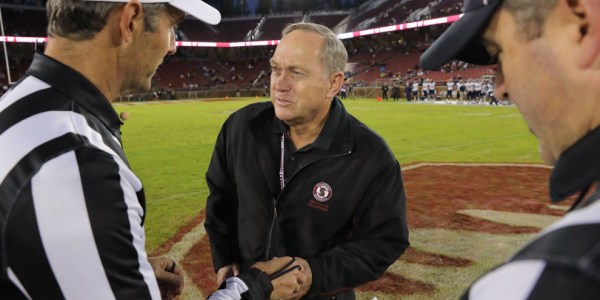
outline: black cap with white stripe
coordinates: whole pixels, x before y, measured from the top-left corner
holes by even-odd
[[[500,7],[502,0],[465,0],[463,7],[464,15],[447,29],[427,50],[420,58],[420,62],[423,68],[429,70],[436,70],[452,59],[457,59],[465,62],[482,65],[492,64],[496,63],[496,57],[491,57],[479,39],[487,27],[496,10]]]

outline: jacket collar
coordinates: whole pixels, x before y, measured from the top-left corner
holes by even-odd
[[[334,98],[330,106],[330,112],[322,130],[312,146],[312,148],[318,148],[324,150],[330,150],[339,127],[340,127],[343,117],[346,112],[340,100],[336,98]],[[271,132],[275,134],[280,135],[288,131],[289,126],[274,116],[271,127]]]
[[[600,180],[600,126],[586,135],[560,155],[550,178],[550,195],[553,202],[558,202],[573,194],[585,189],[595,182]]]
[[[122,123],[110,102],[94,85],[81,74],[75,70],[44,54],[36,53],[32,64],[27,71],[27,73],[40,79],[46,82],[59,91],[64,94],[97,118],[115,134],[120,138],[120,127]]]
[[[332,111],[324,127],[333,128],[322,134],[327,135],[320,143],[327,144],[330,150],[316,149],[309,154],[314,160],[351,153],[353,147],[354,141],[352,126],[353,126],[353,118],[348,114],[343,105],[337,98],[334,98],[332,105]],[[248,124],[251,128],[250,132],[259,144],[268,145],[272,146],[258,147],[259,156],[266,158],[270,157],[279,158],[279,149],[278,145],[272,145],[274,133],[280,135],[287,130],[283,123],[275,117],[275,112],[272,103],[266,103],[263,108],[258,110],[255,115],[250,118]],[[277,172],[272,172],[278,168],[275,163],[275,159],[259,159],[259,166],[266,183],[269,187],[275,198],[280,192],[280,188],[278,184]]]

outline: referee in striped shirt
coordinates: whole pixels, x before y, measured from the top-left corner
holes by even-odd
[[[49,40],[44,54],[37,54],[26,74],[0,101],[0,299],[147,299],[174,298],[183,288],[182,270],[171,260],[165,257],[148,258],[145,249],[144,223],[145,213],[145,198],[142,184],[130,168],[122,148],[120,130],[122,124],[110,103],[122,93],[150,88],[151,78],[165,55],[176,53],[174,27],[188,13],[208,23],[219,23],[220,13],[199,0],[116,0],[112,1],[88,0],[47,0]]]
[[[509,95],[519,109],[531,131],[537,138],[542,159],[554,167],[550,180],[550,196],[553,202],[560,202],[572,195],[578,195],[570,210],[562,219],[545,229],[505,262],[476,281],[463,295],[462,299],[600,299],[600,0],[464,0],[464,16],[451,26],[420,58],[425,69],[437,69],[453,58],[476,64],[498,64],[495,82],[495,94]]]

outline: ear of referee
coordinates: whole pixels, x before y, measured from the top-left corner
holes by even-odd
[[[0,99],[0,299],[171,299],[183,291],[183,274],[177,263],[166,257],[148,257],[145,251],[144,219],[146,215],[144,190],[141,182],[131,169],[122,148],[120,127],[122,123],[111,105],[121,94],[150,89],[151,78],[165,56],[176,52],[174,26],[189,14],[212,24],[220,20],[219,12],[198,0],[119,0],[111,1],[47,0],[49,38],[43,54],[38,52],[24,77]]]

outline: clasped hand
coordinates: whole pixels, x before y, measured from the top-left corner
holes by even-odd
[[[301,258],[283,257],[275,258],[266,262],[257,262],[252,267],[259,269],[269,275],[273,288],[270,299],[274,299],[290,300],[299,299],[308,292],[312,283],[312,273],[309,265],[307,261]],[[218,285],[228,277],[236,276],[240,268],[236,265],[229,265],[218,271]]]

